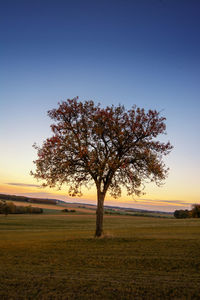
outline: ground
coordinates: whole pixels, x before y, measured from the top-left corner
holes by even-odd
[[[64,214],[59,211],[53,214],[29,215],[0,215],[0,299],[105,299],[199,299],[200,291],[200,219],[179,220],[171,218],[159,218],[112,215],[106,215],[104,221],[104,228],[105,236],[101,239],[93,238],[95,227],[95,214]]]

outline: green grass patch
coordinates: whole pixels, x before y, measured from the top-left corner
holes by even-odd
[[[164,218],[174,218],[173,214],[167,213],[158,212],[154,212],[148,211],[150,212],[131,211],[122,209],[114,210],[116,209],[105,209],[104,213],[107,215],[113,215],[130,216],[147,217]]]

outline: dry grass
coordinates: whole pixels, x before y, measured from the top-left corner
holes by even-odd
[[[200,291],[200,220],[190,219],[184,220],[118,216],[105,216],[105,234],[103,239],[94,239],[95,215],[69,215],[65,216],[60,215],[40,215],[0,216],[0,299],[111,299],[199,299]]]

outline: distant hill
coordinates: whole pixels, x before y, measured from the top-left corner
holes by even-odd
[[[62,200],[56,199],[40,198],[36,198],[21,196],[12,195],[4,194],[0,194],[0,199],[5,200],[33,203],[44,204],[62,205],[71,204],[74,206],[81,208],[89,209],[94,210],[96,209],[96,205],[94,204],[67,202]],[[158,214],[167,215],[171,215],[174,213],[159,211],[144,210],[142,209],[130,208],[115,206],[111,206],[105,205],[104,207],[105,211],[108,210],[120,211],[126,213],[131,213],[150,214]]]
[[[56,205],[60,204],[64,204],[67,203],[61,200],[54,199],[36,198],[21,196],[12,195],[4,194],[0,194],[0,199],[5,200],[17,201],[22,202],[36,203],[43,204],[51,204]]]
[[[129,208],[114,206],[106,206],[104,207],[109,209],[110,208],[119,210],[123,210],[127,212],[133,212],[148,213],[157,213],[168,214],[166,215],[170,214],[174,214],[171,212],[165,212],[161,211],[149,210],[139,209],[133,208]]]
[[[146,213],[158,213],[167,214],[165,215],[173,214],[173,212],[167,212],[151,210],[138,209],[134,208],[129,208],[117,206],[113,206],[105,205],[104,206],[105,211],[107,209],[109,210],[110,209],[123,211],[133,213],[131,212]],[[75,204],[80,206],[84,208],[86,206],[91,209],[96,209],[96,205],[95,204],[79,203],[76,202]]]

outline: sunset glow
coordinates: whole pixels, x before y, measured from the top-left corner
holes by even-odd
[[[50,126],[51,121],[47,116],[47,111],[56,107],[58,102],[78,95],[81,101],[93,99],[95,103],[100,102],[103,106],[122,103],[128,110],[135,104],[146,109],[157,109],[167,120],[167,135],[160,139],[170,141],[174,148],[165,162],[170,169],[168,177],[162,187],[147,183],[143,195],[139,198],[127,197],[125,190],[121,198],[115,199],[107,194],[105,205],[120,206],[163,211],[173,211],[180,208],[188,209],[194,203],[200,203],[199,171],[200,165],[199,151],[200,147],[200,122],[199,118],[200,108],[199,96],[200,92],[200,20],[198,13],[200,5],[189,1],[127,1],[125,5],[122,1],[110,2],[86,2],[84,8],[81,2],[61,1],[61,5],[56,5],[56,2],[42,3],[39,10],[35,2],[13,3],[10,7],[5,0],[1,12],[1,22],[4,29],[2,33],[1,66],[0,134],[1,141],[0,154],[0,194],[24,195],[32,197],[55,198],[67,201],[96,204],[96,191],[94,187],[89,190],[83,188],[83,197],[68,197],[68,189],[65,185],[61,190],[40,187],[41,182],[36,181],[29,173],[35,168],[33,162],[36,158],[36,151],[31,147],[35,142],[40,145],[46,138],[51,136]],[[3,11],[9,12],[9,18]]]

